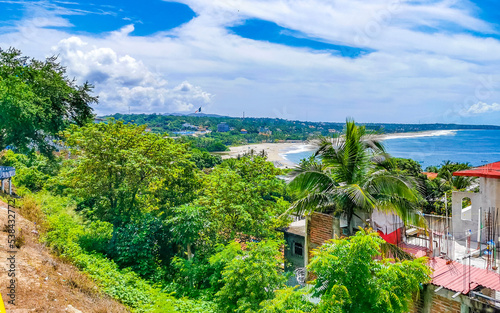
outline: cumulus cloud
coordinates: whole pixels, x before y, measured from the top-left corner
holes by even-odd
[[[70,75],[78,78],[79,82],[87,81],[95,85],[100,104],[95,108],[99,113],[128,112],[141,113],[158,112],[156,113],[189,111],[196,107],[210,104],[212,95],[201,88],[185,81],[172,88],[168,88],[168,82],[160,74],[152,72],[143,62],[128,55],[121,55],[109,47],[98,47],[90,45],[78,37],[73,36],[61,41],[51,49],[59,55],[62,63],[67,66]]]
[[[478,114],[482,114],[492,112],[500,111],[500,104],[496,103],[489,104],[482,102],[477,102],[469,107],[469,108],[462,111],[462,114],[465,115]]]
[[[80,33],[74,38],[68,21],[54,19],[51,23],[69,26],[62,28],[46,27],[47,21],[20,20],[16,30],[0,28],[0,46],[16,46],[28,55],[40,58],[57,53],[72,75],[81,80],[89,80],[95,84],[102,103],[96,108],[101,112],[127,112],[130,104],[132,112],[161,112],[179,110],[193,110],[203,104],[218,103],[208,112],[238,116],[244,111],[246,115],[280,117],[294,119],[341,121],[349,115],[363,122],[446,122],[465,123],[476,117],[477,124],[487,121],[489,114],[466,113],[472,103],[500,98],[500,74],[493,70],[500,67],[500,42],[495,35],[498,27],[477,18],[478,8],[470,1],[438,0],[434,1],[375,0],[371,1],[353,0],[231,0],[178,0],[190,6],[197,14],[195,18],[177,28],[145,36],[132,35],[135,27],[131,24],[111,32],[96,34]],[[240,37],[226,28],[253,18],[266,20],[325,42],[369,48],[372,52],[354,59],[330,52],[294,47]],[[487,98],[475,93],[483,75],[492,75]],[[50,13],[47,17],[63,17],[67,15]]]

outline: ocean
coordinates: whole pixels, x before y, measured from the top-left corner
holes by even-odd
[[[428,166],[439,165],[444,161],[449,160],[453,162],[468,162],[474,166],[478,166],[493,162],[500,161],[500,130],[458,130],[456,131],[436,131],[429,134],[410,136],[392,136],[389,134],[383,141],[387,151],[394,157],[409,158],[419,162],[424,170]],[[302,159],[308,157],[314,153],[303,146],[287,152],[282,156],[293,163],[297,163]]]

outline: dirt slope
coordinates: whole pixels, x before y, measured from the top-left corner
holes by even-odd
[[[8,221],[7,204],[0,201],[0,290],[7,312],[17,313],[32,312],[48,312],[52,313],[65,312],[101,313],[108,312],[118,313],[129,312],[124,306],[100,293],[96,285],[88,278],[71,265],[62,261],[50,253],[48,249],[37,242],[37,234],[32,232],[34,228],[34,224],[16,214],[16,234],[21,228],[25,238],[25,243],[15,255],[16,295],[15,305],[9,304],[9,286],[11,277],[9,277],[10,260],[8,258],[12,256],[11,250],[8,243],[8,228],[4,228]]]

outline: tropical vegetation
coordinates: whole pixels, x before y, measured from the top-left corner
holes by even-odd
[[[419,191],[420,185],[410,175],[406,175],[401,171],[396,171],[394,164],[381,143],[367,131],[366,127],[357,125],[351,120],[347,120],[344,134],[331,138],[321,138],[317,143],[318,147],[316,153],[311,159],[303,161],[291,174],[294,178],[290,185],[291,189],[297,193],[299,199],[290,208],[300,214],[316,211],[328,212],[338,216],[346,216],[349,233],[353,231],[351,224],[353,216],[357,215],[361,212],[371,212],[376,209],[397,214],[404,222],[419,225],[424,223],[420,210],[420,196]]]

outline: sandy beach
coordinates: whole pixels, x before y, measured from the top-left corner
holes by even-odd
[[[283,155],[292,151],[296,151],[313,150],[314,147],[305,143],[257,143],[247,145],[230,147],[230,151],[222,155],[223,159],[234,157],[241,155],[253,149],[257,153],[263,150],[267,153],[268,162],[269,161],[273,162],[276,167],[281,168],[292,168],[296,165],[294,163],[287,160]]]
[[[257,153],[263,150],[267,153],[268,160],[274,163],[275,166],[279,168],[292,168],[296,165],[294,163],[286,159],[285,154],[306,151],[311,151],[315,150],[315,146],[313,143],[258,143],[240,146],[230,147],[230,151],[225,153],[221,153],[223,159],[235,157],[251,150],[252,149]],[[399,138],[425,137],[432,136],[443,136],[452,134],[456,132],[456,130],[439,130],[435,131],[410,132],[402,133],[391,133],[372,136],[376,139],[382,141],[385,140]]]

